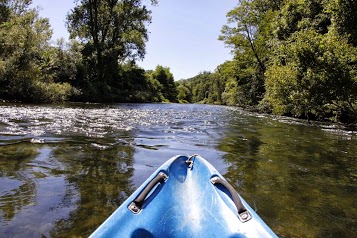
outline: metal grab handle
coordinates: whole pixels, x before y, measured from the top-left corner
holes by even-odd
[[[147,196],[151,191],[158,183],[166,181],[166,179],[169,177],[163,172],[159,172],[154,179],[150,181],[144,189],[137,197],[128,207],[129,210],[135,214],[138,214],[141,210],[144,202]]]
[[[217,176],[215,176],[210,180],[213,185],[220,184],[226,188],[229,192],[231,195],[233,199],[233,201],[237,209],[238,213],[238,217],[240,221],[245,222],[251,219],[252,218],[250,214],[246,209],[242,203],[240,198],[238,194],[234,188],[225,180]]]

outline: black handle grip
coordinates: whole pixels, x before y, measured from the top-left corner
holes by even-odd
[[[215,185],[217,184],[221,184],[223,186],[228,190],[232,197],[234,203],[237,209],[238,213],[238,218],[243,222],[245,222],[251,219],[252,218],[250,214],[246,209],[242,203],[240,198],[238,194],[234,188],[225,180],[217,176],[214,177],[210,179],[211,183]]]
[[[153,180],[151,180],[143,190],[137,197],[128,207],[129,210],[135,214],[138,214],[141,210],[144,202],[147,196],[150,192],[157,184],[165,181],[168,177],[165,173],[161,172],[157,174]]]

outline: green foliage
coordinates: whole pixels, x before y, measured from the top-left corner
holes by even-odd
[[[77,92],[73,92],[73,88],[70,84],[66,83],[47,83],[39,81],[35,81],[32,86],[34,87],[32,91],[33,95],[34,94],[35,98],[34,102],[60,102],[67,101],[71,95],[76,93]]]
[[[178,100],[185,103],[189,102],[190,103],[201,103],[218,104],[222,103],[221,95],[224,89],[224,85],[216,78],[218,77],[216,73],[206,72],[201,72],[200,74],[192,78],[185,80],[181,80],[177,82],[178,96]]]
[[[46,77],[51,79],[56,82],[68,82],[74,85],[76,78],[77,74],[82,61],[81,48],[78,42],[74,41],[67,43],[64,42],[64,39],[58,39],[56,47],[50,47],[46,50],[42,56],[43,58],[41,68],[41,72],[45,73]]]
[[[347,40],[342,38],[331,31],[327,34],[323,35],[317,33],[311,30],[296,32],[290,39],[292,41],[281,45],[276,51],[278,55],[275,59],[275,63],[268,70],[266,77],[266,88],[267,90],[266,99],[272,103],[273,111],[280,114],[285,113],[291,113],[298,117],[311,115],[318,118],[323,119],[327,116],[335,115],[337,121],[342,112],[352,112],[357,98],[356,91],[356,62],[356,49],[347,43]]]
[[[30,102],[55,102],[65,100],[70,96],[74,89],[69,84],[56,84],[55,79],[48,71],[44,70],[45,66],[53,58],[45,56],[52,50],[48,43],[52,33],[48,19],[40,18],[36,9],[29,9],[31,1],[21,0],[10,0],[1,2],[1,11],[7,13],[6,17],[2,18],[0,26],[0,83],[2,86],[0,89],[0,98],[14,100],[18,100]]]
[[[123,62],[127,60],[132,61],[143,58],[145,54],[145,43],[148,38],[148,33],[145,25],[151,21],[150,11],[142,4],[142,0],[80,0],[75,7],[67,17],[67,23],[71,38],[78,38],[84,46],[83,55],[89,77],[93,80],[106,83],[110,85],[113,80],[117,80],[117,75],[119,72],[118,62]],[[151,2],[156,3],[156,1]]]
[[[236,95],[237,89],[237,77],[236,79],[237,71],[237,62],[232,60],[233,61],[227,61],[224,63],[218,66],[216,70],[216,78],[218,91],[221,104],[230,105],[236,105],[238,104],[236,99],[237,99]]]
[[[297,86],[295,80],[297,77],[298,71],[298,67],[288,66],[282,66],[274,65],[269,67],[266,73],[267,78],[265,84],[267,91],[265,98],[267,100],[273,105],[273,112],[277,114],[285,114],[291,111],[292,103],[294,103],[293,99],[290,94],[295,94],[293,89]]]
[[[270,20],[274,18],[275,14],[272,10],[278,8],[279,1],[272,2],[260,0],[261,1],[240,1],[238,6],[232,10],[227,14],[228,22],[222,29],[222,35],[218,38],[224,41],[226,45],[232,48],[232,52],[235,58],[230,62],[219,67],[226,67],[231,68],[229,77],[225,76],[220,80],[227,82],[226,87],[222,96],[223,102],[230,105],[234,104],[243,107],[253,107],[259,104],[263,97],[265,92],[264,83],[264,74],[266,69],[266,65],[270,55],[269,44],[267,40],[270,36],[271,28]]]
[[[81,0],[67,17],[67,24],[72,38],[76,38],[80,40],[82,47],[81,53],[83,58],[77,66],[78,74],[75,85],[79,87],[83,93],[75,99],[82,101],[107,102],[146,102],[150,101],[159,102],[168,100],[171,101],[176,101],[176,88],[173,77],[168,68],[158,67],[153,73],[147,73],[142,69],[136,66],[135,61],[144,57],[145,53],[145,44],[148,38],[147,25],[151,20],[150,12],[146,7],[141,0],[96,0],[92,1],[86,0]],[[151,0],[152,5],[158,2]]]
[[[184,84],[178,84],[177,89],[178,93],[177,98],[180,103],[187,103],[192,102],[192,94],[189,88]]]
[[[295,32],[310,29],[315,31],[320,34],[324,34],[328,32],[328,28],[331,24],[331,15],[324,7],[323,3],[327,1],[321,0],[291,0],[286,2],[282,6],[276,18],[272,23],[274,27],[274,32],[279,40],[286,40]]]
[[[78,0],[76,7],[67,15],[67,26],[73,39],[69,44],[60,39],[56,46],[48,44],[52,34],[48,19],[39,17],[38,10],[30,8],[31,0],[0,0],[0,98],[33,102],[60,102],[66,100],[101,102],[190,102],[235,105],[299,117],[348,122],[357,122],[357,40],[356,19],[357,1],[327,0],[240,0],[237,6],[227,13],[227,24],[223,26],[219,37],[232,51],[233,59],[218,66],[214,72],[203,72],[192,78],[175,83],[169,67],[158,66],[152,71],[146,71],[136,66],[135,61],[145,56],[145,44],[148,39],[147,25],[151,20],[150,12],[141,0]],[[152,4],[158,3],[152,0]]]
[[[168,68],[160,67],[157,71],[149,73],[136,66],[135,60],[142,59],[145,53],[145,43],[148,37],[147,26],[151,19],[149,10],[143,4],[141,0],[110,0],[78,1],[77,5],[68,16],[67,24],[72,37],[77,39],[66,43],[63,39],[59,39],[56,46],[50,45],[49,41],[52,34],[48,20],[39,17],[38,10],[30,8],[31,0],[0,0],[0,85],[0,98],[10,100],[18,100],[26,102],[61,102],[66,100],[100,102],[147,102],[176,101],[176,87],[173,77]],[[153,5],[158,1],[152,0]]]
[[[212,78],[212,73],[208,72],[203,72],[191,79],[192,83],[192,86],[193,102],[199,102],[208,103],[208,98],[211,98],[212,98],[212,96],[210,97],[210,92],[212,92],[213,91],[211,86],[213,85],[211,84]]]
[[[356,19],[357,1],[299,0],[240,0],[237,6],[227,13],[227,24],[223,26],[219,39],[232,49],[233,59],[218,66],[214,73],[202,73],[190,79],[178,82],[179,99],[183,101],[236,105],[247,108],[254,108],[260,111],[311,119],[350,122],[357,122],[357,48]],[[190,95],[190,100],[185,99],[189,89]]]
[[[121,77],[123,82],[126,83],[122,86],[128,91],[123,95],[130,95],[125,99],[120,101],[141,102],[160,102],[164,100],[164,98],[161,92],[162,86],[157,80],[153,79],[149,73],[133,64],[128,63],[122,66],[122,73]]]
[[[353,46],[357,46],[357,27],[356,29],[357,21],[356,13],[357,11],[357,1],[353,0],[345,1],[347,0],[337,0],[333,1],[328,1],[326,4],[326,11],[330,13],[334,19],[334,23],[337,30],[339,34],[348,36],[349,41]]]
[[[356,57],[357,49],[349,43],[352,39],[341,32],[339,17],[333,17],[342,13],[335,11],[330,1],[287,1],[273,23],[276,28],[275,32],[273,57],[266,73],[265,84],[266,88],[265,101],[270,103],[274,112],[278,114],[290,114],[297,117],[313,118],[323,120],[328,119],[336,121],[353,122],[356,118],[356,102],[357,98],[356,71]]]
[[[177,99],[177,92],[176,85],[174,81],[174,78],[168,67],[165,67],[158,65],[154,71],[150,74],[150,77],[152,81],[153,82],[157,81],[160,85],[160,91],[164,99],[165,99],[171,102],[175,102]],[[156,84],[158,83],[153,83]]]

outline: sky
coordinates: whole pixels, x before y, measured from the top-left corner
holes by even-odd
[[[147,42],[145,59],[136,63],[147,70],[154,69],[158,65],[169,67],[171,72],[176,80],[191,78],[203,71],[209,71],[213,72],[217,66],[232,58],[230,53],[230,49],[226,48],[223,42],[217,40],[222,27],[227,21],[226,16],[227,12],[235,7],[239,1],[236,0],[159,0],[159,4],[154,7],[149,6],[152,11],[152,23],[148,26],[149,36],[149,41]],[[65,21],[67,13],[75,7],[74,0],[33,0],[33,6],[40,6],[40,16],[49,18],[53,33],[52,39],[55,40],[62,37],[68,40],[69,34],[65,26]]]

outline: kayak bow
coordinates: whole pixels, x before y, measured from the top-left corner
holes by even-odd
[[[172,158],[165,163],[154,173],[92,234],[89,238],[126,237],[236,237],[277,237],[274,233],[214,167],[202,157],[196,155],[191,157],[185,156],[177,156]]]

